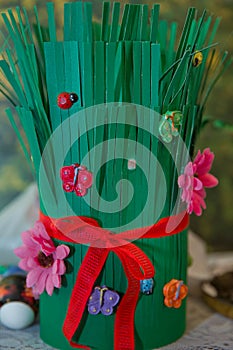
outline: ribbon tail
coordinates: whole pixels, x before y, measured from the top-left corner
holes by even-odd
[[[123,257],[121,259],[128,281],[128,287],[126,293],[121,301],[117,311],[115,320],[114,337],[114,350],[134,350],[135,346],[134,333],[134,321],[135,311],[137,303],[140,290],[140,281],[133,277],[129,268]]]
[[[73,290],[71,296],[66,317],[64,322],[63,329],[64,334],[72,347],[78,348],[89,349],[88,347],[78,344],[74,343],[72,340],[73,337],[78,328],[85,310],[86,305],[93,289],[94,284],[100,273],[107,258],[109,251],[106,249],[94,248],[90,247],[87,252],[80,267]]]

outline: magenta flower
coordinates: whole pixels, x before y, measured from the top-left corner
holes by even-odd
[[[45,289],[49,295],[52,295],[54,287],[59,288],[61,287],[61,276],[65,273],[66,269],[65,264],[63,260],[68,256],[70,249],[64,244],[55,247],[53,242],[47,233],[43,224],[39,221],[37,221],[33,229],[23,232],[22,235],[23,246],[19,247],[14,250],[15,254],[20,258],[19,267],[28,272],[26,283],[27,283],[27,287],[32,287],[35,296],[39,296]]]
[[[206,205],[205,201],[206,193],[205,188],[209,188],[214,187],[218,184],[218,179],[209,173],[211,169],[214,158],[214,153],[209,150],[211,149],[207,148],[201,154],[200,150],[199,150],[193,162],[189,162],[186,166],[183,174],[179,176],[178,180],[178,184],[182,191],[181,197],[182,201],[187,203],[187,211],[190,215],[193,212],[199,216],[202,214],[202,209],[206,209]]]

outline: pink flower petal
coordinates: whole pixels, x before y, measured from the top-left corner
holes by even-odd
[[[66,269],[66,267],[63,260],[56,260],[53,265],[52,269],[52,273],[54,274],[63,275],[65,273]]]
[[[27,260],[28,267],[31,269],[33,269],[37,267],[38,267],[39,263],[38,265],[38,261],[37,258],[31,257],[30,256]]]
[[[24,246],[20,246],[22,247],[19,247],[15,249],[14,250],[15,255],[21,258],[26,258],[31,256],[31,251],[27,248],[29,247]]]
[[[19,263],[18,264],[18,265],[21,269],[26,271],[30,271],[30,268],[27,263],[28,259],[21,259]]]
[[[186,178],[184,174],[183,174],[179,176],[178,179],[178,185],[180,188],[184,188],[185,186],[185,180]]]
[[[208,174],[205,174],[199,177],[201,182],[202,182],[204,187],[211,188],[217,186],[218,184],[219,183],[217,178],[211,174],[207,173]]]
[[[187,208],[187,212],[190,216],[192,214],[193,210],[193,203],[191,200],[188,204]]]
[[[206,204],[202,196],[201,197],[198,193],[194,192],[193,195],[193,200],[192,198],[193,206],[193,210],[196,215],[199,216],[202,214],[202,208],[205,209],[206,209]]]
[[[202,209],[199,203],[193,203],[193,211],[197,216],[201,216],[202,214]]]
[[[33,230],[29,230],[31,231],[27,231],[23,232],[21,236],[22,238],[23,243],[28,247],[33,248],[31,249],[36,249],[37,247],[37,243],[36,243],[32,240]]]
[[[202,180],[201,182],[198,178],[194,178],[193,181],[193,190],[201,190],[203,187]]]
[[[188,203],[191,201],[192,193],[193,192],[191,188],[190,190],[183,189],[183,192],[181,196],[182,201]]]
[[[194,164],[200,163],[201,162],[203,157],[200,150],[198,150],[197,154],[193,161]]]
[[[24,258],[26,259],[21,259],[21,260],[18,265],[18,266],[24,270],[29,271],[37,267],[38,267],[38,265],[37,261],[33,258]]]
[[[35,285],[39,279],[39,278],[41,275],[43,271],[44,270],[40,267],[36,267],[38,268],[32,270],[28,273],[26,281],[27,283],[27,287],[31,287]]]
[[[63,260],[59,260],[59,264],[58,273],[59,275],[63,275],[66,271],[66,267],[64,261]]]
[[[184,175],[184,180],[183,187],[185,190],[189,190],[192,189],[193,185],[193,176]]]
[[[35,287],[32,287],[32,294],[33,292],[34,299],[38,300],[40,295],[36,290]]]
[[[64,245],[59,245],[56,249],[56,258],[59,259],[65,259],[69,254],[70,250],[68,246]]]
[[[55,252],[56,249],[52,241],[52,240],[48,241],[43,241],[41,249],[43,253],[47,256],[48,256]]]
[[[42,222],[38,221],[37,221],[34,226],[34,233],[35,231],[37,235],[39,238],[39,236],[46,240],[50,240],[51,239],[48,234]]]
[[[202,199],[206,198],[206,192],[204,188],[204,186],[201,190],[197,191],[195,191],[197,195],[198,194],[201,198],[204,198]]]
[[[30,249],[27,247],[23,245],[22,247],[15,248],[14,251],[15,255],[16,255],[20,258],[27,258],[32,256],[36,256],[37,255],[37,251],[34,249]]]
[[[49,295],[51,296],[53,292],[54,288],[53,280],[52,275],[48,275],[46,281],[46,290],[48,294]]]
[[[192,162],[189,162],[186,166],[184,170],[184,174],[188,176],[193,176],[194,174],[193,170],[193,166]]]
[[[190,161],[185,168],[185,174],[179,176],[178,180],[178,184],[180,188],[183,188],[183,191],[181,197],[182,201],[189,203],[191,199],[193,190],[193,173],[192,164]]]
[[[36,290],[36,292],[39,294],[43,294],[41,293],[45,290],[46,282],[47,278],[49,274],[48,269],[43,269],[43,271],[40,276],[35,286]]]
[[[199,150],[198,153],[193,162],[197,166],[196,171],[197,175],[200,176],[204,174],[209,172],[212,166],[212,165],[214,158],[214,153],[209,150],[211,149],[207,148],[203,151],[202,155]]]
[[[55,248],[53,243],[51,239],[47,240],[46,240],[39,236],[40,237],[35,237],[37,236],[33,237],[33,240],[38,243],[39,247],[39,250],[42,250],[47,256],[51,254],[51,253],[55,251]]]
[[[52,277],[52,281],[54,285],[54,287],[59,288],[61,287],[61,276],[56,274],[53,274]]]
[[[59,268],[59,260],[55,260],[52,267],[52,274],[58,274]]]

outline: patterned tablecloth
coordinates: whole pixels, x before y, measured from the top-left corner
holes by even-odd
[[[192,330],[188,332],[180,339],[176,342],[160,349],[164,350],[233,350],[233,320],[224,317],[216,313],[207,318],[207,319]],[[39,336],[39,324],[36,324],[26,329],[19,331],[13,331],[0,326],[0,349],[3,350],[52,350],[53,348],[43,343]]]

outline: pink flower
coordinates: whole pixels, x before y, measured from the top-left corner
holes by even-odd
[[[61,287],[61,276],[65,273],[66,269],[65,264],[63,260],[68,256],[70,249],[64,244],[55,247],[53,242],[47,233],[43,224],[39,221],[37,221],[33,229],[23,232],[22,235],[23,246],[19,247],[14,250],[15,254],[20,258],[19,267],[28,272],[26,283],[27,283],[27,287],[32,287],[34,295],[36,296],[40,295],[45,289],[49,295],[52,295],[54,287],[59,288]]]
[[[181,196],[182,201],[187,203],[187,211],[190,215],[193,212],[199,216],[202,214],[202,209],[206,209],[206,205],[205,201],[206,193],[205,188],[209,188],[214,187],[218,184],[217,178],[208,173],[211,169],[214,158],[214,154],[209,150],[211,149],[207,148],[201,154],[200,150],[199,150],[193,162],[189,162],[186,166],[183,174],[179,176],[178,181],[178,186],[183,189]]]

